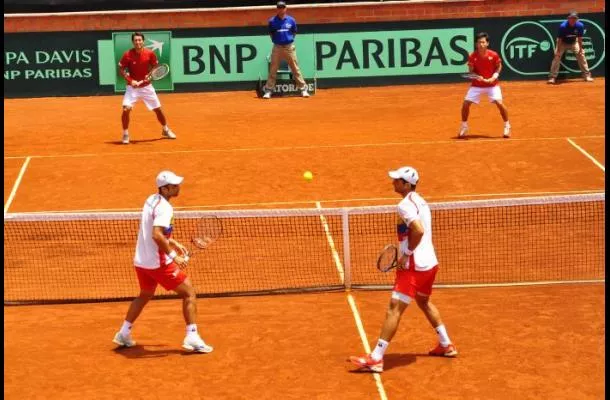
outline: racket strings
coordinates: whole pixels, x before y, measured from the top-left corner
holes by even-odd
[[[169,73],[169,68],[170,67],[165,64],[161,64],[157,66],[151,71],[151,76],[155,79],[160,79],[162,78]]]
[[[387,248],[381,253],[379,257],[378,264],[379,268],[383,271],[388,270],[393,267],[396,261],[396,252],[394,248]]]

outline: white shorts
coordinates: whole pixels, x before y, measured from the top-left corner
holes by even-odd
[[[498,101],[502,101],[502,95],[501,90],[499,85],[491,87],[477,87],[471,86],[468,91],[464,99],[465,100],[472,102],[479,105],[481,94],[486,94],[490,102]]]
[[[161,104],[154,88],[151,83],[144,87],[135,88],[129,84],[126,88],[126,92],[125,92],[122,105],[132,108],[136,102],[140,99],[142,99],[149,111],[161,107]]]

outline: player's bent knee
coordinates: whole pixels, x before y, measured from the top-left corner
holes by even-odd
[[[429,297],[427,296],[420,295],[416,295],[416,302],[420,308],[427,308],[429,304]]]

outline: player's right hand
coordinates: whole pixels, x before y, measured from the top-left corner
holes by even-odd
[[[136,80],[132,81],[132,86],[135,87],[139,87],[141,85],[142,81],[134,81]]]
[[[188,261],[183,256],[177,255],[173,260],[173,262],[177,264],[180,268],[184,268],[188,265]]]

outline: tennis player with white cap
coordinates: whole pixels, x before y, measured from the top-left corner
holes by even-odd
[[[214,349],[205,343],[198,334],[196,322],[196,293],[190,280],[182,269],[188,265],[185,257],[187,250],[182,244],[171,238],[173,227],[173,208],[169,202],[172,197],[178,196],[183,178],[170,171],[161,171],[156,178],[158,193],[149,196],[144,204],[134,258],[134,264],[140,287],[140,295],[132,301],[122,326],[112,341],[122,347],[132,347],[136,344],[131,335],[132,326],[147,303],[154,295],[157,285],[161,284],[166,290],[176,292],[183,300],[183,313],[186,324],[186,334],[182,347],[190,351],[205,353],[210,353]]]
[[[429,299],[432,291],[432,287],[438,268],[438,263],[432,242],[431,217],[430,208],[426,202],[415,190],[419,180],[419,175],[414,168],[406,166],[388,173],[393,180],[394,191],[402,196],[403,200],[398,205],[397,235],[400,246],[395,282],[389,306],[379,339],[372,353],[362,356],[350,357],[350,361],[365,371],[378,372],[383,372],[383,356],[398,327],[402,315],[413,299],[424,313],[430,323],[437,333],[440,343],[428,354],[434,356],[455,357],[458,353],[451,341],[443,324],[438,310]]]

